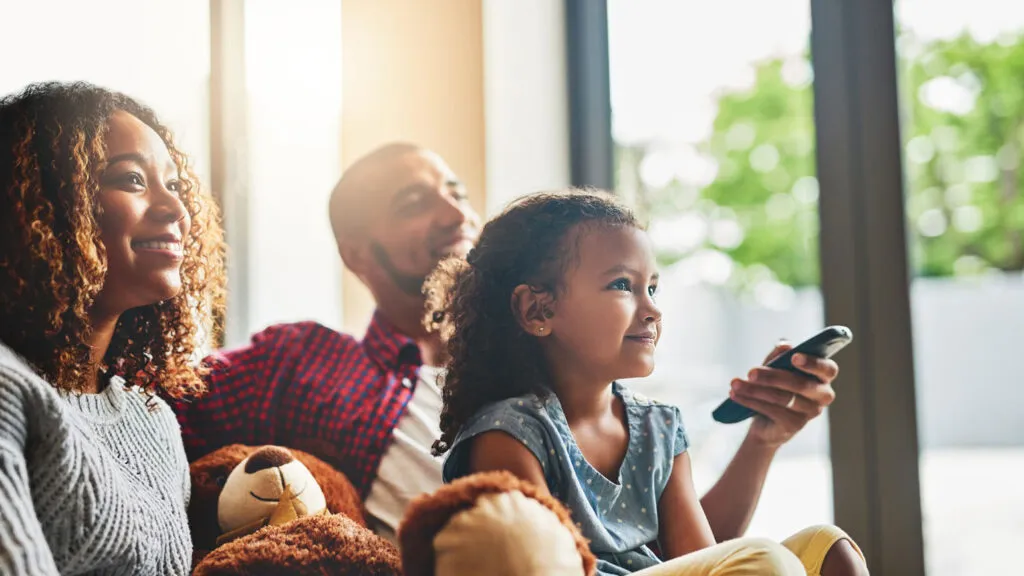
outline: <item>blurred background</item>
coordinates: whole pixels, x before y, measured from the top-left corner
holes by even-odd
[[[1024,5],[997,0],[898,0],[894,3],[814,0],[515,0],[150,0],[3,0],[0,17],[0,94],[16,91],[31,81],[84,79],[129,93],[150,104],[173,130],[207,188],[221,202],[231,251],[226,345],[238,345],[269,323],[310,319],[359,334],[373,309],[366,291],[342,270],[326,217],[326,198],[345,165],[380,144],[402,138],[437,150],[467,182],[476,209],[490,216],[519,194],[576,183],[614,188],[647,219],[663,270],[661,297],[666,329],[657,373],[635,387],[682,407],[691,436],[698,489],[706,489],[728,463],[746,428],[714,424],[709,413],[725,395],[729,381],[760,361],[780,337],[800,341],[830,322],[853,326],[857,342],[838,357],[845,373],[837,380],[838,404],[785,447],[774,465],[750,534],[780,538],[811,523],[838,522],[866,547],[875,573],[944,576],[1024,572],[1005,551],[1024,541],[1024,389],[1016,360],[1024,348]],[[891,149],[891,157],[876,168],[893,188],[859,190],[856,183],[873,182],[876,165],[860,164],[855,177],[822,169]],[[815,101],[822,78],[844,82],[848,98]],[[860,231],[870,248],[842,248],[848,226]],[[896,340],[910,345],[908,355],[868,345]],[[877,113],[863,94],[884,95]],[[854,317],[842,317],[843,302],[853,302]],[[885,316],[891,305],[909,314]]]

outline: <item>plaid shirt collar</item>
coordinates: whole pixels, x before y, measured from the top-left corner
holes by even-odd
[[[380,311],[376,310],[368,327],[363,340],[363,345],[368,356],[377,364],[386,371],[395,371],[403,365],[412,365],[418,368],[422,363],[419,348],[413,339],[399,332],[397,328],[386,319]]]

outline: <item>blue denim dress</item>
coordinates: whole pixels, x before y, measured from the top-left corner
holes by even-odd
[[[658,502],[671,474],[674,457],[688,449],[688,441],[678,408],[658,403],[615,383],[612,391],[623,400],[629,433],[627,452],[615,481],[609,480],[587,462],[576,443],[557,398],[553,393],[544,399],[531,395],[507,399],[487,406],[466,423],[457,435],[443,468],[444,480],[449,482],[469,473],[469,440],[482,433],[495,430],[506,432],[523,443],[541,463],[549,491],[570,509],[573,518],[598,558],[598,573],[602,575],[623,575],[660,563],[647,545],[658,538]]]

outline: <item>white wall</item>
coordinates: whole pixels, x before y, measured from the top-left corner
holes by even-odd
[[[922,448],[1024,446],[1024,379],[1020,376],[1018,359],[1024,352],[1024,277],[1017,275],[964,280],[942,279],[916,279],[911,292],[919,431]],[[816,289],[797,291],[790,307],[784,310],[769,310],[708,287],[671,288],[678,283],[671,270],[666,273],[660,304],[664,310],[665,335],[660,345],[658,370],[643,386],[654,396],[681,405],[698,449],[703,449],[715,459],[732,455],[722,447],[738,441],[746,427],[719,425],[710,420],[710,411],[726,396],[728,381],[760,362],[780,336],[797,342],[823,327],[822,299]],[[819,419],[783,449],[788,454],[827,453],[827,421]],[[842,374],[835,384],[837,394],[844,394]],[[858,333],[855,340],[867,340],[872,334]],[[842,365],[842,352],[835,358]]]
[[[246,4],[246,69],[250,109],[250,168],[249,277],[244,289],[249,291],[249,305],[246,330],[234,331],[244,343],[250,334],[272,323],[315,320],[332,327],[341,326],[340,262],[327,215],[327,199],[340,174],[339,140],[341,104],[341,12],[339,3],[299,0],[285,4],[265,2]],[[241,343],[229,340],[228,346]]]
[[[567,90],[566,82],[564,2],[548,0],[483,0],[484,80],[486,139],[486,215],[496,214],[511,200],[526,193],[568,186],[570,179]]]

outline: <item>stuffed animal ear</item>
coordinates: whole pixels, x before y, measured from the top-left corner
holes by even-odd
[[[596,570],[596,559],[585,540],[571,521],[568,511],[554,498],[539,491],[536,487],[506,472],[490,472],[468,476],[443,487],[431,495],[423,496],[412,503],[397,532],[406,576],[445,576],[474,573],[494,575],[542,573],[563,576],[592,576]]]
[[[192,462],[190,466],[191,480],[191,495],[188,510],[188,515],[195,557],[200,558],[207,552],[216,547],[216,540],[221,534],[217,519],[219,497],[229,475],[236,466],[257,448],[238,444],[234,444],[223,447]]]

